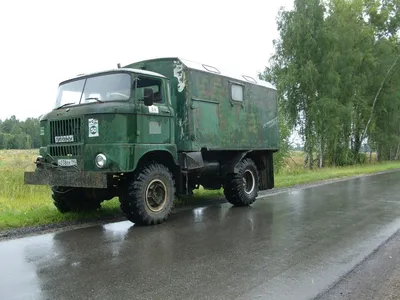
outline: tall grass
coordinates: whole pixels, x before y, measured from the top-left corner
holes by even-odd
[[[33,162],[37,154],[37,150],[0,150],[0,230],[19,227],[32,226],[54,223],[65,221],[91,219],[95,218],[102,219],[112,217],[121,216],[118,199],[114,199],[110,201],[103,202],[101,211],[92,213],[81,213],[83,214],[72,213],[62,214],[57,211],[52,201],[50,188],[46,186],[24,185],[23,181],[24,171],[30,171],[34,170],[35,166]],[[275,187],[284,187],[302,183],[307,183],[325,179],[336,178],[361,174],[365,174],[380,171],[400,168],[400,162],[380,163],[375,163],[350,167],[317,169],[312,171],[302,168],[302,154],[298,152],[292,152],[292,158],[287,160],[285,165],[278,174],[275,175]],[[201,189],[194,192],[196,197],[203,197],[214,198],[223,196],[223,191],[206,191]],[[184,201],[189,201],[192,199],[187,199]],[[178,199],[178,202],[183,201]]]

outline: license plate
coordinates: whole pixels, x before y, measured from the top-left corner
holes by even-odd
[[[58,165],[61,166],[76,166],[77,164],[77,159],[58,159]]]
[[[74,142],[74,136],[72,135],[69,135],[65,136],[55,136],[55,142],[57,143],[61,143]]]

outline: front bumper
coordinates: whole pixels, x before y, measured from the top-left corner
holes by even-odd
[[[74,187],[97,188],[108,188],[107,174],[103,173],[95,172],[75,172],[44,170],[37,170],[33,172],[24,172],[24,184],[33,185],[40,185],[59,186]]]

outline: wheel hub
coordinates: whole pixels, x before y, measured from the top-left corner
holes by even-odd
[[[251,194],[253,191],[255,187],[255,177],[253,173],[249,170],[246,170],[243,175],[243,184],[244,190],[246,194]]]
[[[153,179],[149,184],[146,190],[145,201],[146,199],[146,204],[149,209],[154,212],[157,212],[162,210],[166,203],[168,198],[168,194],[166,186],[162,181],[158,179]]]

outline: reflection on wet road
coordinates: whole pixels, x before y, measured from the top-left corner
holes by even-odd
[[[0,299],[310,299],[328,287],[400,228],[400,171],[280,194],[258,200],[251,208],[234,208],[227,204],[216,205],[173,214],[167,223],[152,227],[135,227],[129,221],[9,241],[0,242]]]

